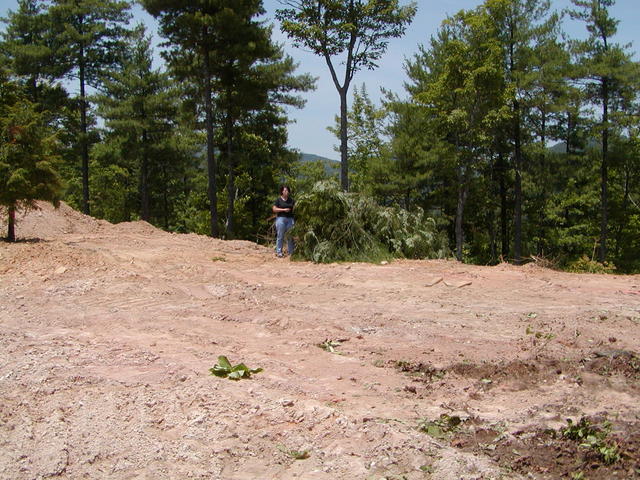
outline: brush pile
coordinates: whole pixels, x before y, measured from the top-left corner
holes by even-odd
[[[358,194],[342,192],[334,182],[317,182],[309,193],[303,194],[296,201],[296,224],[291,233],[297,238],[297,256],[319,263],[326,263],[344,261],[354,261],[375,262],[397,258],[427,259],[447,257],[450,253],[447,242],[446,234],[438,231],[434,220],[426,217],[421,209],[411,212],[397,208],[379,206],[373,199]]]

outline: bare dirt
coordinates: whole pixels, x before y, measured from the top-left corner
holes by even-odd
[[[18,244],[0,243],[0,478],[5,479],[379,479],[640,479],[640,276],[568,274],[529,265],[470,266],[451,261],[395,261],[388,264],[315,264],[275,258],[271,249],[245,241],[222,241],[201,236],[169,234],[142,222],[113,225],[81,214],[64,205],[58,211],[47,205],[18,219]],[[264,371],[237,382],[209,375],[219,355]],[[598,433],[599,442],[570,439],[567,418],[575,424],[584,417]]]

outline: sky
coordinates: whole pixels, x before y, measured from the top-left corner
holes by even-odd
[[[289,146],[303,153],[314,154],[333,159],[339,159],[338,140],[326,127],[335,125],[335,117],[339,111],[339,97],[323,58],[290,46],[287,38],[280,31],[274,16],[275,10],[282,7],[278,0],[263,0],[266,11],[265,20],[273,25],[274,40],[285,45],[285,51],[299,64],[297,73],[308,73],[318,78],[316,90],[302,94],[307,103],[303,109],[288,109],[288,115],[292,122],[289,126]],[[463,9],[472,9],[482,4],[482,0],[417,0],[418,11],[411,25],[407,28],[403,37],[389,40],[388,50],[379,63],[379,67],[372,71],[364,70],[355,74],[349,94],[350,102],[354,85],[359,88],[364,84],[373,102],[379,102],[382,87],[404,97],[404,83],[407,79],[404,69],[405,59],[411,59],[421,45],[427,46],[431,37],[435,35],[442,21]],[[640,0],[617,0],[611,11],[612,16],[620,21],[617,35],[614,39],[615,43],[626,44],[632,42],[631,50],[636,52],[640,49]],[[573,38],[583,37],[587,33],[583,23],[566,21],[564,30]],[[151,33],[156,31],[156,21],[137,6],[134,10],[134,20],[144,22]],[[17,0],[0,0],[0,17],[5,17],[9,10],[17,10]],[[552,0],[552,9],[559,10],[571,6],[570,0]],[[162,40],[155,33],[155,44]],[[640,56],[637,52],[633,59],[640,60]],[[401,4],[407,4],[407,0],[401,0]]]

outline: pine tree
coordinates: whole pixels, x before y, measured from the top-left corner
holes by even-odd
[[[98,107],[98,112],[105,121],[106,134],[105,141],[96,151],[102,159],[106,160],[104,168],[111,169],[120,168],[130,190],[124,197],[128,200],[121,206],[125,209],[121,219],[130,219],[130,211],[134,210],[144,221],[151,221],[150,206],[151,176],[157,173],[157,165],[164,155],[171,155],[169,144],[176,128],[178,114],[177,93],[167,74],[153,69],[153,53],[150,47],[150,39],[144,37],[144,30],[139,29],[133,38],[129,58],[120,70],[110,72],[109,77],[104,83],[101,94],[95,97]],[[106,186],[110,189],[116,188],[117,183]]]
[[[90,108],[87,87],[99,88],[106,71],[115,69],[122,61],[125,55],[127,31],[126,27],[131,17],[129,11],[130,5],[127,1],[107,0],[54,0],[48,11],[54,35],[52,42],[55,60],[62,70],[64,78],[78,80],[79,93],[78,106],[80,118],[80,132],[78,139],[81,158],[82,184],[82,207],[85,214],[90,214],[89,171],[90,127],[89,112]]]
[[[602,263],[607,259],[609,230],[609,200],[610,136],[613,129],[620,125],[619,114],[625,112],[625,107],[638,96],[638,64],[632,61],[627,47],[611,42],[616,33],[619,21],[610,17],[609,8],[615,4],[615,0],[571,0],[577,9],[569,11],[572,17],[584,21],[590,36],[585,41],[572,41],[573,51],[577,58],[578,70],[576,76],[584,82],[583,91],[588,102],[599,106],[601,114],[597,129],[601,135],[600,184],[600,229],[598,259]]]

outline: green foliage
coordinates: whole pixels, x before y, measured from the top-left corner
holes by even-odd
[[[614,442],[606,442],[611,429],[611,424],[606,422],[601,426],[593,425],[587,418],[583,417],[575,425],[571,419],[567,419],[568,426],[560,431],[565,438],[579,442],[581,447],[589,449],[598,454],[605,464],[610,465],[620,460],[620,455],[618,445]]]
[[[387,146],[383,135],[387,113],[386,108],[377,108],[368,95],[365,83],[360,88],[354,87],[353,98],[350,109],[347,114],[348,150],[349,165],[350,191],[362,193],[373,196],[376,189],[376,184],[373,178],[376,164],[386,158],[387,154]],[[340,140],[340,118],[336,115],[335,126],[328,129]]]
[[[218,356],[218,363],[209,369],[212,375],[237,381],[243,379],[247,379],[251,377],[251,374],[255,374],[263,371],[263,368],[251,369],[249,368],[243,363],[232,366],[226,356]]]
[[[5,207],[9,214],[9,229],[7,237],[10,241],[15,240],[13,218],[16,210],[33,208],[37,199],[51,202],[57,206],[63,192],[63,184],[57,169],[60,158],[56,155],[57,140],[44,120],[44,115],[36,111],[34,105],[23,97],[17,84],[0,77],[0,207]]]
[[[276,18],[280,21],[282,30],[293,42],[294,46],[307,49],[326,60],[333,82],[340,96],[340,141],[341,163],[341,188],[345,191],[349,190],[347,94],[355,73],[364,68],[372,70],[377,67],[377,62],[386,51],[389,38],[402,36],[407,26],[412,21],[417,9],[415,1],[403,7],[398,0],[359,0],[347,2],[332,0],[292,0],[284,3],[287,8],[276,10]],[[344,64],[344,76],[335,70],[340,56],[344,56],[341,63]]]
[[[418,425],[419,430],[437,439],[444,439],[457,430],[462,423],[462,420],[457,416],[450,416],[446,414],[442,414],[437,420],[429,420],[425,419],[420,421]]]
[[[356,194],[350,194],[340,191],[337,185],[331,182],[320,182],[315,184],[311,191],[298,197],[296,205],[296,222],[292,234],[298,239],[297,254],[314,262],[325,263],[337,261],[378,261],[386,259],[402,257],[411,258],[444,258],[448,253],[445,237],[436,230],[434,220],[425,217],[421,209],[413,213],[401,209],[379,206],[371,198]]]
[[[616,266],[606,262],[602,263],[591,259],[584,254],[582,257],[568,264],[566,270],[570,272],[579,273],[613,274],[616,270]]]
[[[339,353],[336,349],[338,348],[337,347],[341,346],[342,342],[341,340],[334,340],[326,339],[325,341],[317,345],[324,350],[330,353]]]
[[[304,460],[310,458],[310,452],[307,450],[301,450],[289,449],[282,445],[278,445],[277,448],[288,456],[296,460]]]

